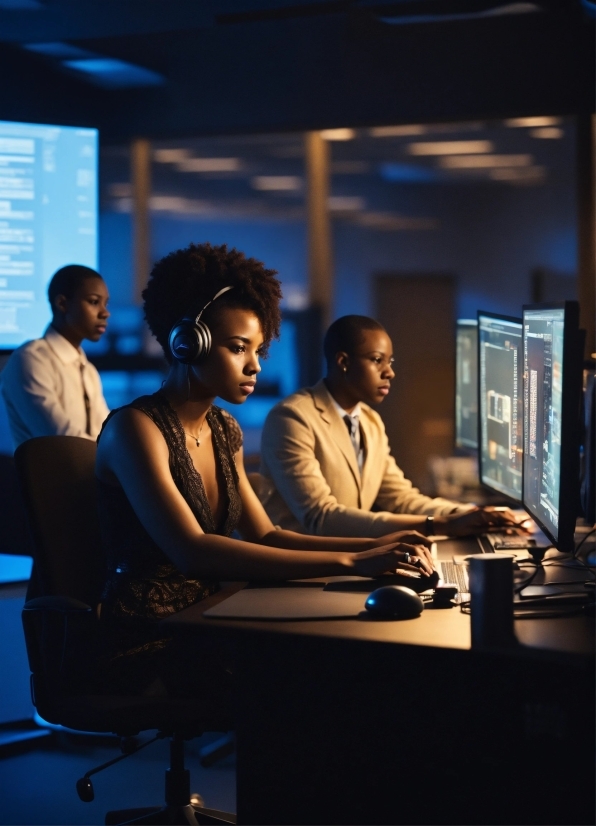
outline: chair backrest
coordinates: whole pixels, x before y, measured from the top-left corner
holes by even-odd
[[[34,561],[40,596],[68,596],[93,606],[99,601],[101,588],[105,579],[106,563],[101,544],[94,469],[95,465],[96,445],[91,440],[66,436],[49,436],[31,439],[20,445],[15,452],[15,462],[34,543]]]
[[[27,519],[20,494],[14,459],[12,455],[0,454],[0,523],[2,527],[0,534],[0,553],[5,554],[33,556],[31,537],[27,525]]]

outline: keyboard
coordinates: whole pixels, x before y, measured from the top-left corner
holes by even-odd
[[[451,561],[437,560],[436,564],[438,572],[443,584],[449,584],[456,585],[460,594],[469,594],[469,581],[468,577],[467,566],[456,564]]]
[[[483,538],[488,544],[493,551],[522,550],[535,547],[536,543],[535,540],[527,536],[527,534],[517,534],[509,532],[505,533],[491,533],[483,534]]]

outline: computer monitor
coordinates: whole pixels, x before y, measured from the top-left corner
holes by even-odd
[[[575,522],[578,514],[579,454],[579,402],[581,386],[581,357],[579,345],[579,308],[576,301],[523,307],[523,356],[524,364],[523,387],[524,452],[523,465],[523,505],[556,547],[563,552],[573,552]]]
[[[476,320],[466,319],[458,319],[456,327],[456,413],[455,443],[457,448],[472,449],[478,449],[478,395],[477,372],[478,329]]]
[[[580,484],[580,493],[581,505],[584,519],[591,526],[596,522],[596,371],[593,366],[583,370],[582,438]]]
[[[12,350],[27,340],[40,336],[51,317],[46,291],[48,282],[55,270],[67,264],[79,264],[98,269],[97,196],[98,134],[97,129],[0,121],[0,350]]]
[[[479,311],[478,316],[479,416],[478,420],[479,460],[479,478],[484,485],[518,503],[522,501],[523,417],[523,385],[522,323],[521,319]]]

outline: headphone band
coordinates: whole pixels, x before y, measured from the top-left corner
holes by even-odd
[[[195,320],[195,324],[198,323],[204,311],[219,297],[226,292],[233,289],[233,286],[226,286],[216,293],[213,297],[200,311]]]

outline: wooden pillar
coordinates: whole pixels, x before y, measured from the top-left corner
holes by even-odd
[[[328,205],[329,189],[329,146],[327,141],[322,138],[320,132],[308,132],[305,136],[307,191],[307,223],[309,294],[310,304],[320,309],[323,328],[327,328],[331,321],[333,297],[333,263],[331,229]]]
[[[580,305],[580,326],[586,330],[586,342],[585,357],[596,352],[595,329],[596,302],[595,293],[596,269],[596,245],[595,170],[596,144],[596,115],[589,113],[577,116],[577,171],[578,193],[578,294]]]
[[[133,141],[131,147],[131,162],[132,196],[133,207],[132,214],[133,242],[134,301],[141,304],[141,294],[147,283],[151,265],[150,240],[150,210],[149,205],[151,190],[151,149],[149,140],[140,138]]]

